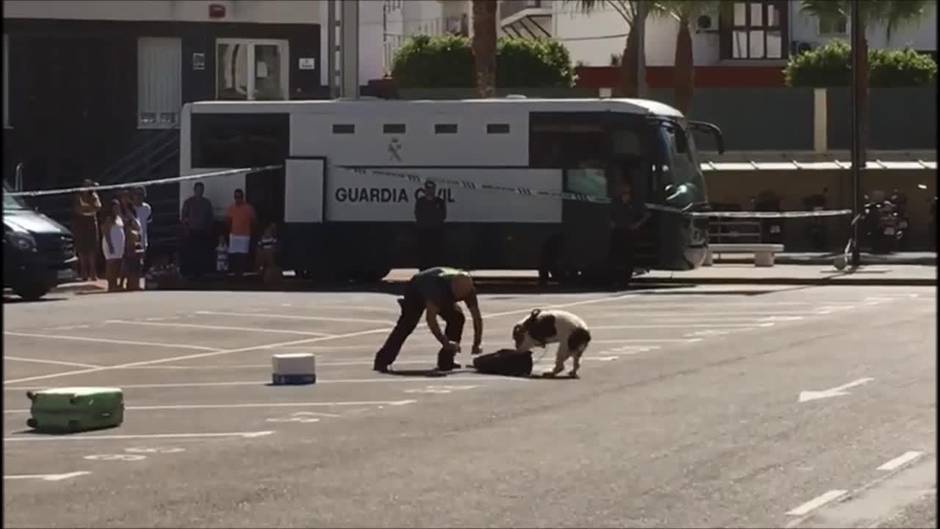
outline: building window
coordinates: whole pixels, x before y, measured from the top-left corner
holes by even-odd
[[[458,124],[435,124],[435,134],[456,134],[458,131]]]
[[[836,18],[818,18],[818,31],[820,35],[843,35],[847,34],[847,16],[840,16]]]
[[[156,38],[144,37],[138,39],[138,128],[175,128],[179,126],[179,114],[181,106],[181,81],[182,53],[181,38]]]
[[[3,58],[2,56],[3,64],[3,125],[6,129],[11,127],[11,122],[9,114],[9,38],[5,33],[3,36]]]
[[[730,52],[727,56],[732,59],[784,59],[788,48],[784,44],[785,33],[786,2],[762,0],[745,2],[735,1],[730,6],[731,11],[730,15],[731,21],[730,27],[725,30],[730,36]]]
[[[510,128],[509,124],[498,124],[487,124],[486,128],[487,134],[507,134],[510,132]]]
[[[406,130],[405,124],[383,124],[383,133],[388,134],[405,134]]]
[[[355,124],[332,124],[332,130],[333,134],[355,134]]]
[[[222,100],[288,100],[289,78],[288,64],[289,56],[288,41],[279,40],[218,39],[216,43],[216,67],[217,71],[216,98]]]

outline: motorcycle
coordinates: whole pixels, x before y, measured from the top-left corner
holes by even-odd
[[[897,215],[897,227],[898,231],[897,246],[899,250],[903,248],[907,240],[907,236],[909,225],[909,218],[907,214],[907,197],[896,188],[894,188],[888,200],[894,205]]]
[[[862,214],[863,240],[872,252],[878,254],[887,254],[897,250],[898,243],[904,235],[904,230],[900,229],[900,220],[896,206],[890,200],[879,197],[875,194],[875,198],[871,199],[866,195],[866,199]]]

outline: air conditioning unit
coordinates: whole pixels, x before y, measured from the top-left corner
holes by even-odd
[[[791,41],[790,52],[792,56],[795,56],[810,51],[816,47],[813,43],[801,41]]]
[[[695,30],[697,33],[708,32],[706,33],[718,32],[717,15],[709,14],[703,14],[696,19],[695,24]]]

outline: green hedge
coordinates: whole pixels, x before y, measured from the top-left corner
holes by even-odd
[[[471,87],[475,85],[474,64],[471,43],[468,38],[448,35],[435,37],[421,35],[409,39],[396,53],[393,64],[392,75],[401,88],[444,88]],[[500,38],[497,44],[497,64],[496,81],[498,87],[568,87],[573,86],[575,76],[567,49],[558,42],[543,40]]]
[[[833,41],[823,46],[792,58],[784,70],[787,86],[819,87],[849,86],[851,81],[851,49],[848,43],[841,41]],[[894,51],[869,49],[869,70],[870,86],[877,87],[920,86],[934,83],[937,75],[937,65],[932,58],[909,49]]]

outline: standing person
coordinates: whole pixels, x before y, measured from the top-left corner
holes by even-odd
[[[185,200],[183,204],[180,218],[183,230],[181,261],[181,272],[184,276],[197,278],[213,269],[213,256],[214,240],[212,236],[212,227],[214,219],[213,207],[210,201],[203,196],[205,188],[203,182],[197,182],[193,188],[193,195]]]
[[[245,201],[243,189],[236,189],[234,193],[234,202],[227,210],[227,217],[229,236],[229,256],[230,266],[236,276],[240,277],[247,269],[249,262],[249,256],[251,248],[251,237],[256,221],[256,215],[253,207]]]
[[[419,247],[419,269],[425,269],[440,265],[444,246],[444,224],[447,214],[445,201],[441,198],[436,196],[436,184],[429,179],[424,185],[423,189],[419,190],[414,211],[418,234],[417,240]]]
[[[122,272],[125,282],[124,288],[130,291],[139,290],[142,263],[144,251],[142,241],[143,235],[139,220],[139,213],[131,204],[124,212],[125,244],[123,261],[122,266]]]
[[[72,227],[79,268],[78,272],[81,280],[86,281],[98,281],[96,259],[98,251],[99,230],[98,215],[102,205],[98,193],[92,190],[78,192],[74,195]],[[92,187],[97,185],[87,178],[83,183],[83,187]]]
[[[619,200],[613,201],[611,206],[610,257],[614,285],[620,288],[629,283],[632,277],[635,265],[635,243],[639,230],[649,217],[650,213],[642,202],[634,200],[632,192],[632,184],[627,178],[621,184]]]
[[[465,271],[446,267],[435,267],[420,272],[412,277],[406,288],[404,296],[398,300],[402,312],[395,327],[380,350],[376,353],[373,370],[385,373],[395,360],[408,336],[413,332],[425,310],[428,327],[441,346],[437,359],[437,368],[446,372],[460,366],[453,361],[458,352],[465,318],[457,303],[463,301],[467,306],[472,316],[474,331],[472,355],[480,354],[483,325],[474,283],[469,273]],[[442,334],[437,318],[438,314],[446,321],[446,329]]]
[[[125,251],[126,240],[123,221],[121,204],[118,199],[112,199],[109,210],[105,216],[102,226],[102,252],[106,261],[106,276],[108,283],[108,292],[118,291],[118,280]]]
[[[152,208],[150,204],[145,201],[146,195],[146,189],[143,187],[137,187],[133,190],[132,197],[132,203],[136,212],[136,218],[138,222],[140,230],[140,240],[143,251],[143,259],[141,273],[146,272],[149,262],[149,226],[152,221]]]
[[[129,219],[128,216],[130,211],[134,210],[133,205],[133,201],[130,190],[126,189],[122,189],[118,191],[118,198],[120,202],[122,219],[125,229],[125,240],[126,242]],[[122,258],[122,264],[119,271],[118,280],[118,289],[124,290],[126,286],[126,281],[125,266]]]

